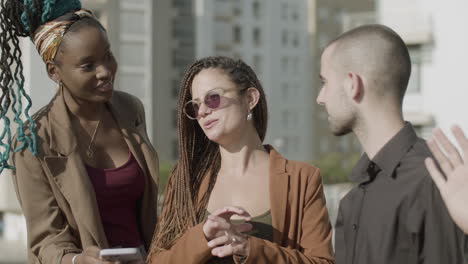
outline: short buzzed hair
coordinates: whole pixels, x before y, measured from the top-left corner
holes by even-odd
[[[402,38],[394,31],[388,27],[381,25],[365,25],[353,29],[344,33],[330,43],[329,46],[335,45],[333,54],[334,62],[339,64],[341,68],[347,71],[360,71],[361,75],[365,73],[370,80],[377,88],[377,92],[382,95],[386,94],[389,92],[395,95],[401,104],[406,91],[411,71],[411,62],[408,50]]]

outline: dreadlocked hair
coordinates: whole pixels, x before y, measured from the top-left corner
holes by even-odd
[[[148,258],[149,260],[155,254],[171,247],[175,242],[185,231],[203,221],[206,208],[220,168],[221,160],[219,146],[207,138],[198,123],[187,118],[183,112],[183,107],[191,98],[191,88],[194,77],[204,69],[219,69],[229,76],[232,82],[238,86],[239,90],[254,87],[260,92],[260,100],[252,112],[254,124],[259,137],[263,141],[266,133],[268,114],[264,91],[261,84],[252,68],[242,61],[220,56],[203,58],[193,63],[186,72],[180,87],[178,107],[178,135],[179,139],[178,152],[178,161],[171,173],[166,189],[166,194],[161,215],[158,222]],[[201,183],[204,177],[209,177],[208,190],[198,200]]]
[[[3,123],[4,127],[0,135],[0,173],[4,168],[13,169],[8,163],[9,154],[11,150],[12,137],[10,126],[10,119],[6,116],[10,110],[14,115],[13,121],[17,124],[17,141],[20,143],[18,148],[14,149],[15,152],[28,148],[34,155],[37,155],[35,128],[34,122],[29,114],[32,104],[31,99],[25,91],[24,86],[25,81],[23,73],[23,65],[21,59],[22,53],[20,47],[19,37],[28,37],[32,38],[35,31],[39,26],[46,22],[54,19],[72,10],[78,9],[82,6],[79,0],[69,0],[65,1],[55,0],[0,0],[0,87],[1,91],[0,100],[0,119]],[[23,120],[23,116],[27,121],[27,127]],[[23,107],[24,100],[26,100],[26,106]],[[29,133],[25,132],[29,129]]]

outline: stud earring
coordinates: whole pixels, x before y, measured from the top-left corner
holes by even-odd
[[[252,120],[252,114],[250,111],[247,116],[247,120],[249,121]]]

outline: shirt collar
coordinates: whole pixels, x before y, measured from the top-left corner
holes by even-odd
[[[418,138],[411,123],[405,122],[404,127],[391,139],[382,147],[371,161],[365,152],[351,172],[350,179],[354,182],[360,183],[372,180],[367,170],[372,170],[372,166],[374,166],[376,171],[382,170],[387,176],[392,177],[395,169],[408,151],[416,142]]]

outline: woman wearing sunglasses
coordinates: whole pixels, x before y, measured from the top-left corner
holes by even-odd
[[[318,169],[306,164],[286,159],[270,146],[262,144],[267,129],[267,104],[263,89],[253,70],[242,61],[223,57],[208,57],[195,62],[186,73],[179,96],[178,126],[179,138],[179,160],[170,176],[162,211],[153,241],[149,258],[149,263],[333,263],[331,247],[331,230]]]

